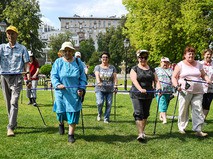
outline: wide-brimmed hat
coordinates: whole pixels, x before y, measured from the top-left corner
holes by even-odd
[[[17,33],[18,35],[18,29],[14,26],[10,25],[10,26],[6,28],[6,32],[10,30],[11,30]]]
[[[75,50],[75,49],[72,44],[71,42],[64,42],[61,47],[60,51],[66,50],[65,49],[66,47],[71,48],[69,49]]]
[[[170,61],[168,57],[162,57],[161,60],[161,62],[170,62]]]

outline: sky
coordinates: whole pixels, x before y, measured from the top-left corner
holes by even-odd
[[[122,0],[38,0],[40,5],[41,14],[43,15],[42,20],[44,22],[50,25],[55,27],[55,29],[59,29],[60,27],[60,22],[58,18],[59,17],[72,17],[76,14],[82,17],[89,17],[93,14],[93,17],[108,17],[116,15],[116,17],[121,17],[121,16],[126,14],[127,12],[124,5],[122,5]]]

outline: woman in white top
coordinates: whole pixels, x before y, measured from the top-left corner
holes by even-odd
[[[189,108],[191,104],[192,119],[192,123],[193,127],[192,130],[195,131],[197,136],[204,137],[208,135],[207,133],[202,132],[202,125],[204,122],[204,115],[202,109],[202,100],[204,92],[203,90],[202,83],[196,82],[190,82],[185,80],[195,80],[193,81],[204,79],[207,83],[211,84],[211,81],[205,73],[202,66],[199,62],[195,61],[195,48],[188,46],[190,47],[186,47],[184,51],[183,60],[177,64],[173,73],[172,78],[172,82],[173,84],[177,89],[180,92],[179,97],[179,108],[178,125],[179,131],[181,134],[185,134],[185,130],[187,126],[189,119]]]
[[[212,57],[213,53],[211,49],[207,49],[203,51],[203,54],[204,58],[202,62],[201,60],[201,64],[203,64],[203,68],[205,72],[211,80],[212,82],[213,80],[213,64]],[[203,106],[203,112],[205,116],[205,120],[209,112],[211,103],[213,99],[213,87],[212,85],[208,87],[207,88],[207,94],[206,92],[203,96],[202,108]]]

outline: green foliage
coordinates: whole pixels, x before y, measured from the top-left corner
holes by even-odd
[[[100,54],[99,52],[93,52],[92,56],[91,57],[88,62],[89,68],[90,71],[92,69],[90,67],[94,66],[92,67],[95,68],[93,67],[100,63],[99,59],[101,58],[99,58]]]
[[[80,42],[79,51],[80,53],[81,51],[81,57],[82,61],[85,61],[87,63],[89,60],[93,52],[95,51],[94,42],[92,38],[89,39],[85,40],[84,40]]]
[[[52,68],[52,65],[50,64],[46,64],[42,66],[41,67],[39,70],[40,73],[45,75],[49,78],[50,77],[50,73]]]
[[[157,0],[159,1],[151,0],[123,0],[123,3],[129,12],[123,31],[130,37],[131,45],[138,49],[146,49],[150,51],[150,56],[149,60],[153,65],[157,64],[162,56],[166,56],[170,58],[172,62],[177,62],[181,60],[183,51],[185,47],[189,44],[193,46],[197,49],[198,53],[207,48],[212,41],[213,35],[213,20],[212,16],[213,12],[213,5],[212,1],[208,0],[179,0],[181,1],[173,0],[168,1],[166,0]]]
[[[62,44],[66,41],[70,41],[70,37],[72,36],[72,33],[69,31],[64,32],[66,33],[61,33],[55,36],[51,36],[50,38],[50,42],[49,45],[50,49],[48,53],[51,60],[53,63],[58,57],[58,53],[60,49]],[[71,41],[73,44],[73,46],[75,46],[73,41]]]
[[[34,54],[36,57],[40,57],[40,54],[44,45],[40,39],[38,37],[38,29],[41,22],[40,18],[41,16],[40,12],[40,8],[38,0],[18,0],[14,1],[7,1],[3,6],[5,7],[2,13],[2,20],[6,22],[8,26],[9,25],[13,25],[17,27],[19,31],[18,41],[27,47],[27,49],[32,50]]]
[[[125,38],[125,37],[122,32],[122,24],[124,24],[125,23],[121,23],[121,26],[116,27],[118,28],[111,27],[106,29],[106,33],[102,33],[102,32],[98,34],[98,51],[100,52],[99,54],[100,56],[101,52],[105,51],[109,52],[110,56],[110,64],[114,65],[116,68],[119,73],[120,71],[120,66],[122,61],[127,61],[129,68],[133,63],[132,57],[136,54],[132,54],[129,49],[126,57],[126,49],[125,51],[123,42]],[[121,21],[122,22],[125,20]]]
[[[91,65],[88,69],[88,74],[93,74],[94,72],[95,65]]]

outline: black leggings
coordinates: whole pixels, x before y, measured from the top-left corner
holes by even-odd
[[[213,99],[213,93],[206,93],[203,95],[203,99],[202,104],[203,109],[208,110],[210,109],[210,106]]]
[[[149,117],[150,113],[150,108],[152,100],[153,99],[135,99],[131,98],[133,106],[134,111],[133,116],[135,119],[136,120],[140,120],[147,119]]]

